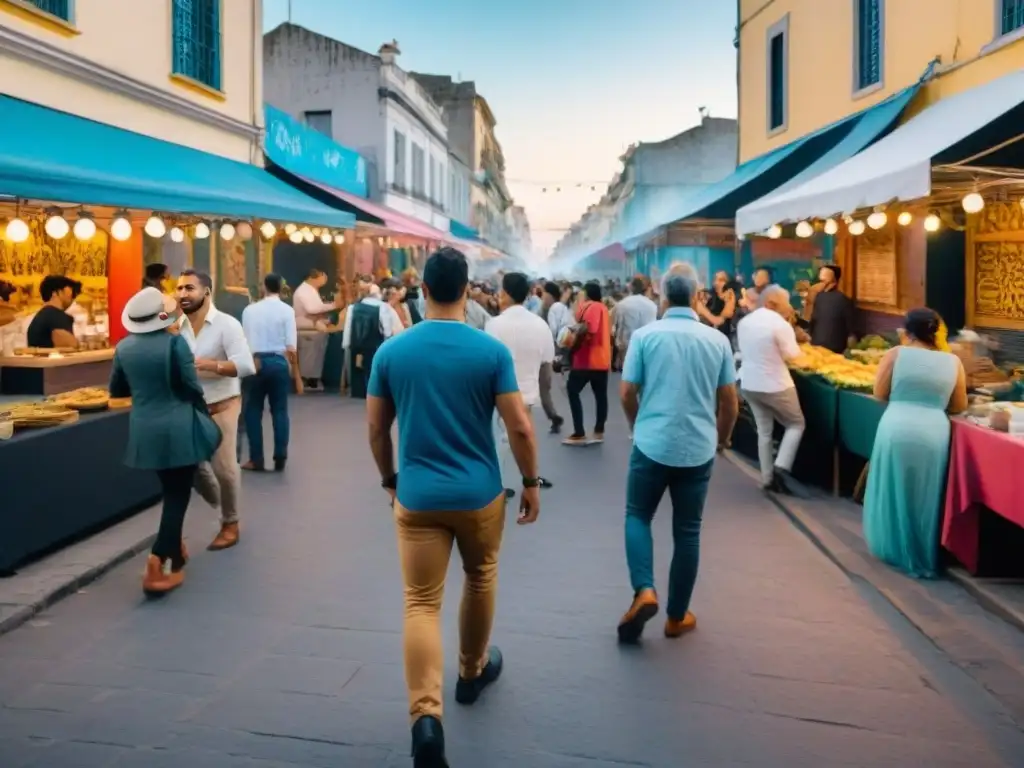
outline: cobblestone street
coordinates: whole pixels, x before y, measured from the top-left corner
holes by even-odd
[[[458,768],[664,766],[913,766],[989,768],[1024,765],[1024,735],[982,688],[952,665],[885,602],[842,575],[730,462],[719,461],[706,514],[702,568],[693,606],[701,625],[694,634],[674,642],[651,630],[642,648],[619,649],[614,625],[630,599],[622,545],[624,478],[630,445],[618,407],[614,407],[606,445],[584,449],[565,449],[555,437],[540,433],[543,474],[552,479],[538,525],[519,529],[510,518],[502,559],[500,597],[494,640],[506,654],[505,674],[475,708],[461,709],[453,701],[457,595],[462,580],[455,560],[445,610],[448,681],[446,720],[450,762]],[[304,766],[356,768],[410,765],[401,648],[401,593],[392,522],[366,443],[362,404],[328,394],[293,399],[293,450],[285,475],[246,476],[242,542],[223,554],[204,551],[216,525],[213,513],[196,498],[187,526],[193,558],[185,587],[162,602],[144,602],[139,588],[140,556],[0,640],[0,765],[4,768],[220,768]],[[658,572],[665,578],[670,542],[666,505],[657,524]]]

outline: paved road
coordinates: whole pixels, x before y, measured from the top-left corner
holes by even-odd
[[[728,462],[717,467],[709,504],[701,578],[694,598],[700,629],[682,641],[667,641],[653,631],[644,648],[618,649],[613,628],[629,597],[621,546],[623,484],[628,446],[616,408],[606,445],[580,450],[543,437],[544,473],[558,484],[545,494],[542,522],[529,529],[510,525],[502,561],[500,603],[495,638],[506,654],[506,674],[473,710],[457,709],[448,693],[447,727],[452,764],[458,768],[611,768],[615,766],[930,766],[934,768],[1024,766],[1024,737],[993,700],[880,601],[847,580]],[[140,557],[0,640],[0,765],[4,768],[230,768],[407,766],[409,762],[400,639],[400,588],[390,516],[365,444],[361,406],[334,396],[311,395],[294,402],[294,451],[286,476],[247,477],[242,545],[216,555],[201,550],[215,528],[211,512],[197,500],[188,525],[194,556],[185,588],[161,603],[146,603],[139,594]],[[664,516],[658,524],[659,571],[667,570],[668,530]],[[448,656],[454,658],[455,599],[445,607]],[[460,578],[454,573],[449,596],[457,596]]]

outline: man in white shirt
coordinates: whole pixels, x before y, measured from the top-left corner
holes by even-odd
[[[486,333],[503,342],[512,354],[517,383],[525,405],[531,412],[541,399],[541,368],[550,367],[554,359],[554,342],[547,324],[537,315],[525,308],[524,304],[530,293],[530,282],[526,275],[521,273],[508,273],[503,276],[499,302],[503,311],[487,324]],[[507,468],[513,457],[504,423],[495,412],[496,443],[499,451],[499,460],[507,498],[514,495],[513,485],[507,475]],[[540,485],[545,488],[551,487],[552,483],[541,476]]]
[[[396,311],[387,303],[383,301],[380,286],[371,283],[367,289],[367,295],[347,309],[344,323],[342,345],[349,368],[348,375],[351,397],[358,399],[365,399],[373,357],[376,351],[384,341],[400,332],[404,327]]]
[[[768,285],[761,289],[759,296],[760,306],[740,321],[737,327],[737,340],[742,362],[739,375],[743,397],[749,404],[755,419],[758,436],[758,452],[764,490],[789,493],[788,476],[792,468],[806,424],[787,362],[802,354],[788,316],[792,313],[788,292],[777,285]],[[785,432],[774,461],[772,454],[775,421],[783,425]]]
[[[298,334],[298,354],[301,377],[306,388],[317,389],[321,378],[328,339],[327,328],[327,316],[339,308],[337,302],[324,302],[319,293],[327,282],[327,275],[321,270],[313,268],[305,281],[294,290],[292,300]]]
[[[207,405],[211,416],[222,432],[222,442],[210,462],[200,465],[196,478],[196,487],[202,497],[213,507],[220,510],[221,530],[207,549],[214,550],[226,549],[237,544],[239,536],[240,473],[237,455],[237,434],[241,405],[241,379],[255,374],[255,365],[240,322],[233,317],[216,309],[212,302],[212,282],[209,275],[189,269],[182,272],[177,285],[177,298],[184,315],[180,322],[180,333],[192,350]]]
[[[275,471],[283,471],[287,459],[290,431],[288,399],[292,384],[291,366],[295,364],[297,333],[294,312],[279,299],[283,280],[277,274],[267,274],[264,280],[264,296],[260,301],[245,308],[242,315],[242,327],[257,365],[256,375],[252,378],[244,406],[245,427],[248,438],[250,459],[242,468],[262,472],[265,468],[262,422],[265,402],[269,400],[274,439],[273,461]]]

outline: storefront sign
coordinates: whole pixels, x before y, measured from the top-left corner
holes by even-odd
[[[367,197],[367,178],[366,161],[358,152],[338,144],[327,137],[303,124],[289,115],[267,104],[265,108],[266,130],[264,145],[265,154],[272,162],[291,173],[361,197]]]

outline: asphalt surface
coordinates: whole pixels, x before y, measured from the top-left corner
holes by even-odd
[[[1024,736],[996,701],[873,593],[843,576],[731,463],[719,461],[707,507],[701,571],[693,607],[700,625],[689,637],[669,642],[653,622],[643,647],[622,649],[615,643],[615,624],[630,598],[622,545],[624,482],[630,445],[618,407],[614,407],[606,444],[581,450],[541,433],[542,470],[557,486],[544,492],[541,522],[530,528],[509,523],[501,565],[499,605],[494,640],[505,653],[505,674],[473,709],[458,708],[452,698],[455,670],[455,623],[461,574],[454,559],[445,614],[448,681],[445,718],[451,764],[457,768],[612,768],[616,766],[927,766],[931,768],[1024,766]],[[202,549],[216,530],[214,514],[196,498],[187,526],[193,556],[184,588],[162,601],[146,602],[140,593],[141,556],[0,639],[0,768],[265,768],[301,766],[356,768],[411,765],[401,653],[401,590],[390,511],[368,451],[361,404],[329,394],[293,399],[293,453],[285,475],[246,476],[242,541],[236,549],[211,554]],[[671,547],[667,505],[656,523],[658,573],[665,577]]]

